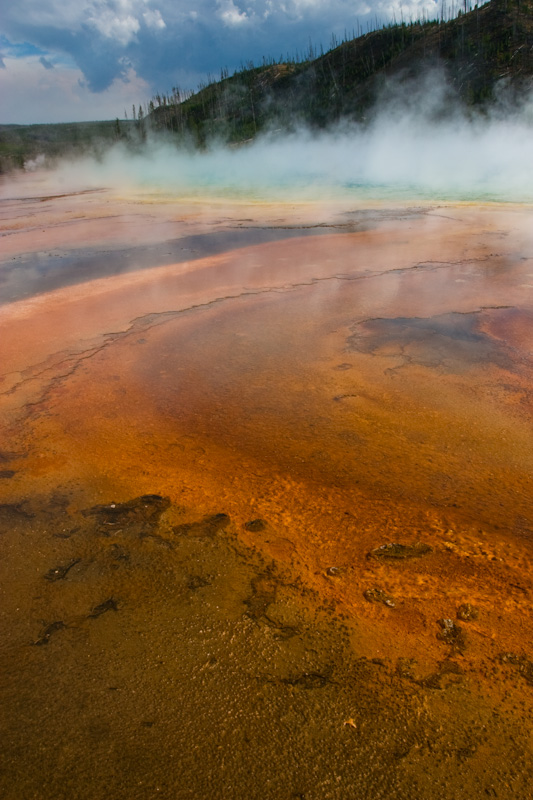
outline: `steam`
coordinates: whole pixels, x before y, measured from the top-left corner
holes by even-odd
[[[509,106],[505,93],[489,113],[469,114],[456,100],[441,74],[430,72],[424,81],[413,84],[388,83],[372,113],[364,124],[347,123],[319,134],[303,128],[289,134],[272,131],[243,146],[231,147],[213,141],[205,152],[177,147],[168,140],[151,137],[137,153],[117,145],[98,159],[92,157],[60,164],[55,175],[64,185],[107,186],[132,190],[162,192],[178,197],[197,194],[240,195],[248,197],[282,199],[288,196],[321,197],[325,194],[348,193],[363,199],[366,195],[403,199],[415,196],[431,200],[502,201],[528,202],[533,200],[533,102],[529,95]]]

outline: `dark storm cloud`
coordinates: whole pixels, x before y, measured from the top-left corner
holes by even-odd
[[[60,54],[70,57],[82,70],[89,85],[94,91],[101,91],[125,74],[125,59],[138,74],[155,86],[170,83],[183,73],[202,74],[226,66],[232,69],[249,60],[260,61],[263,55],[277,57],[308,48],[310,41],[328,47],[332,31],[342,36],[345,28],[350,34],[359,21],[391,19],[395,14],[400,17],[400,3],[396,0],[258,0],[199,0],[193,5],[183,0],[73,0],[67,5],[61,0],[21,0],[16,4],[3,0],[6,6],[2,15],[4,33],[13,44],[25,42],[45,50],[44,55]],[[404,17],[435,13],[437,6],[434,0],[406,0],[402,7]]]

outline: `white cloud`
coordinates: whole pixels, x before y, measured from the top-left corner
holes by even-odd
[[[17,3],[6,2],[2,12],[4,27],[10,27],[10,23],[31,24],[32,28],[45,27],[60,29],[78,30],[89,19],[94,20],[103,17],[124,20],[131,18],[139,20],[145,16],[150,19],[164,21],[168,28],[174,22],[196,15],[205,24],[216,24],[216,20],[222,15],[231,20],[282,18],[297,18],[301,19],[321,17],[326,28],[343,23],[349,25],[357,15],[372,14],[389,19],[403,11],[404,18],[414,17],[424,14],[438,14],[442,5],[435,0],[243,0],[195,0],[194,4],[189,0],[70,0],[69,4],[61,0],[18,0]],[[467,5],[473,5],[475,0],[467,0]]]
[[[61,0],[20,0],[15,4],[11,4],[3,11],[4,25],[8,29],[14,24],[22,25],[26,23],[34,29],[45,28],[63,30],[80,31],[85,24],[89,24],[106,37],[114,36],[116,30],[123,39],[128,31],[137,32],[142,17],[148,26],[163,28],[165,24],[160,10],[150,8],[151,0],[72,0],[68,4]]]
[[[124,46],[128,44],[135,39],[140,27],[139,21],[134,17],[130,15],[119,17],[110,10],[105,10],[98,13],[98,15],[89,17],[86,21],[105,37],[113,40]]]
[[[150,9],[143,13],[143,18],[147,27],[155,29],[163,29],[167,26],[161,15],[160,11],[156,9],[150,11]]]
[[[107,90],[97,94],[90,91],[86,85],[83,74],[78,68],[57,64],[53,70],[43,69],[38,56],[21,59],[5,58],[6,69],[0,71],[0,94],[2,98],[2,123],[7,124],[29,124],[41,122],[81,121],[122,118],[125,108],[130,111],[132,104],[150,95],[150,90],[146,82],[129,69],[124,80],[116,79]]]
[[[218,0],[217,4],[219,5],[218,15],[225,25],[232,27],[239,26],[250,21],[246,11],[243,11],[236,6],[233,0]]]

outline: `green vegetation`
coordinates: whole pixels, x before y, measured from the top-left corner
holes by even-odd
[[[219,81],[213,81],[191,96],[181,98],[176,88],[169,97],[157,95],[149,104],[148,117],[143,124],[191,137],[200,146],[214,135],[230,142],[238,142],[251,138],[264,128],[289,130],[302,123],[312,128],[325,128],[343,119],[362,120],[387,80],[393,78],[399,81],[421,77],[432,65],[441,64],[458,96],[467,105],[483,106],[493,100],[497,83],[505,81],[520,89],[533,76],[533,0],[493,0],[486,5],[458,15],[456,19],[394,24],[345,41],[317,57],[312,52],[303,60],[264,64],[260,67],[248,65],[231,77],[223,74]]]
[[[93,152],[100,152],[112,143],[121,140],[130,140],[135,136],[136,126],[130,121],[117,120],[105,121],[53,124],[17,125],[0,125],[0,173],[23,167],[25,163],[44,155],[48,161],[68,155],[78,155],[89,150]]]

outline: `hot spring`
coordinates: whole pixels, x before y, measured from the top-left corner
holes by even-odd
[[[525,122],[494,119],[482,129],[466,121],[421,138],[406,116],[396,123],[377,119],[370,133],[267,139],[240,149],[180,154],[165,144],[133,156],[120,152],[3,179],[0,279],[0,489],[2,722],[2,793],[6,800],[205,798],[352,800],[527,798],[530,791],[533,666],[531,635],[532,554],[533,272],[531,146]]]

